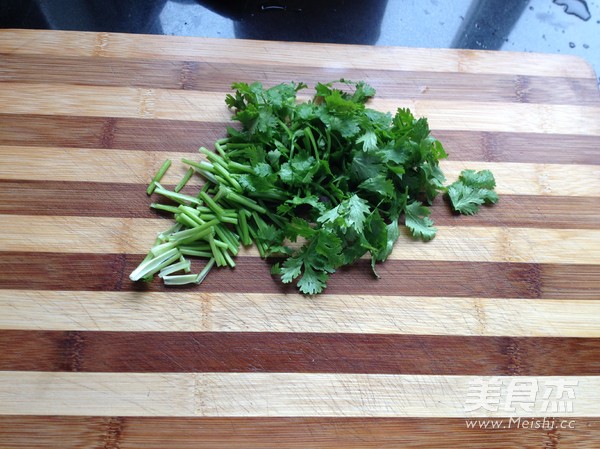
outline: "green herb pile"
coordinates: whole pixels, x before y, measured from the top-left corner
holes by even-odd
[[[235,83],[224,101],[234,112],[233,119],[241,123],[241,130],[229,126],[226,138],[215,142],[215,153],[202,147],[203,161],[182,160],[190,168],[175,190],[166,190],[159,181],[171,162],[166,162],[147,189],[171,200],[173,205],[152,203],[152,207],[173,213],[177,224],[159,236],[148,256],[130,276],[132,280],[150,280],[157,274],[169,285],[200,283],[213,265],[234,267],[240,245],[256,245],[261,257],[278,256],[272,270],[285,283],[295,282],[301,293],[314,294],[324,291],[329,275],[369,253],[374,275],[376,263],[386,261],[400,235],[399,226],[402,222],[416,239],[431,240],[436,232],[428,206],[438,194],[447,192],[455,211],[466,214],[476,213],[482,203],[496,203],[495,182],[491,172],[464,170],[458,181],[447,187],[438,162],[447,156],[441,143],[431,136],[426,118],[415,118],[408,109],[398,109],[394,116],[365,107],[376,91],[366,83],[339,80],[340,89],[333,83],[316,85],[312,101],[297,102],[297,92],[306,88],[305,84],[282,84],[266,89],[259,83]],[[206,180],[198,196],[184,195],[179,191],[195,173]],[[186,256],[207,258],[208,262],[199,274],[190,274],[190,263]]]

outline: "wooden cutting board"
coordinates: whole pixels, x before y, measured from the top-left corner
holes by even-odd
[[[485,448],[600,448],[600,97],[594,73],[584,61],[568,56],[473,51],[373,47],[66,32],[1,30],[0,35],[0,428],[1,448],[351,448],[410,447]],[[251,249],[239,257],[235,270],[214,270],[200,287],[166,289],[159,284],[135,285],[127,278],[159,232],[171,222],[152,213],[144,188],[166,157],[175,161],[164,182],[174,185],[186,169],[176,161],[224,136],[230,116],[223,99],[233,81],[262,81],[266,86],[288,81],[328,81],[340,78],[369,81],[379,92],[371,106],[388,112],[404,106],[425,117],[450,155],[442,167],[450,181],[464,168],[491,169],[496,175],[501,202],[472,217],[454,217],[441,197],[432,208],[439,235],[427,245],[404,237],[375,280],[366,261],[334,274],[325,295],[305,298],[271,278],[268,265]],[[475,418],[494,418],[487,427]]]

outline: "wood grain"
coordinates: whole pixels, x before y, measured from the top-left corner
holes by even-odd
[[[154,120],[108,117],[59,116],[30,114],[8,114],[0,112],[3,125],[0,129],[0,145],[26,147],[113,149],[146,151],[181,152],[194,152],[202,145],[210,147],[215,140],[224,137],[228,123],[176,120]],[[536,163],[540,161],[551,164],[594,164],[597,160],[597,149],[600,144],[600,136],[564,134],[558,140],[555,135],[465,130],[467,131],[433,130],[450,155],[450,160],[460,161],[514,162]],[[563,151],[564,148],[577,148],[577,152]],[[165,159],[170,154],[164,154]]]
[[[140,372],[149,373],[174,372],[238,372],[317,373],[453,375],[500,376],[504,375],[571,376],[600,374],[600,338],[511,338],[505,337],[408,335],[336,333],[270,332],[123,332],[6,330],[0,334],[0,349],[4,356],[0,363],[0,371]],[[562,356],[566,353],[572,354],[568,365],[563,362]]]
[[[162,152],[125,150],[74,148],[69,149],[49,147],[45,148],[16,146],[0,146],[0,175],[3,179],[16,180],[40,180],[40,173],[45,173],[44,179],[54,181],[81,181],[82,177],[88,182],[101,182],[147,184],[167,158],[175,162],[165,175],[163,179],[164,184],[177,184],[188,167],[179,161],[184,157],[196,160],[202,160],[197,151],[191,153],[171,152],[167,156]],[[440,165],[448,180],[456,180],[465,166],[477,170],[488,169],[494,172],[497,183],[496,191],[500,194],[525,195],[587,196],[600,197],[600,166],[588,164],[549,164],[443,160]],[[198,177],[190,181],[189,186],[198,186],[203,183]],[[22,164],[24,155],[27,155],[28,164]]]
[[[592,264],[600,258],[600,229],[556,229],[485,227],[438,227],[437,237],[428,243],[416,242],[406,233],[397,242],[387,260],[414,261],[508,262],[537,263]],[[170,220],[162,219],[146,219],[126,218],[0,215],[0,225],[6,233],[0,236],[0,246],[4,251],[88,253],[114,253],[145,254],[159,232],[169,227]],[[251,247],[240,251],[238,258],[259,256],[257,248]],[[362,258],[371,258],[368,254]]]
[[[325,80],[333,81],[342,77],[351,80],[373,79],[371,84],[377,91],[380,98],[397,98],[413,96],[433,97],[437,99],[461,101],[470,100],[477,101],[590,105],[600,106],[600,100],[597,95],[597,84],[590,78],[572,78],[566,82],[561,78],[515,75],[490,74],[483,78],[477,74],[444,72],[434,73],[427,71],[405,71],[399,80],[394,71],[370,67],[347,69],[337,71],[317,66],[304,68],[273,65],[267,73],[263,67],[252,64],[166,60],[81,57],[46,57],[8,54],[3,56],[3,64],[0,70],[0,81],[11,82],[113,86],[131,86],[143,88],[220,91],[223,85],[230,85],[242,79],[250,79],[268,85],[287,83],[291,80],[300,80],[312,86]],[[479,83],[477,91],[471,88],[472,83]]]
[[[0,114],[4,125],[0,130],[0,141],[1,145],[36,147],[106,149],[111,148],[127,150],[170,152],[168,151],[195,152],[202,145],[210,147],[217,139],[224,137],[227,124],[216,122],[173,120],[152,120],[106,117],[60,116],[32,114]],[[169,157],[167,153],[162,157]]]
[[[163,373],[101,373],[12,371],[0,371],[0,414],[32,415],[37,413],[46,415],[155,416],[177,416],[302,417],[419,417],[424,416],[437,418],[494,417],[531,417],[531,411],[523,408],[468,411],[467,402],[470,386],[482,382],[481,376],[412,375],[301,373]],[[547,417],[598,417],[597,403],[600,398],[600,376],[578,376],[574,378],[547,376],[510,376],[500,379],[508,385],[512,381],[538,384],[542,390],[561,382],[575,384],[578,397],[577,407],[570,411],[559,412],[551,409],[545,410]],[[543,410],[543,397],[531,402],[535,410]]]
[[[53,32],[18,30],[5,30],[0,37],[0,49],[7,54],[62,56],[66,54],[81,57],[143,59],[192,60],[228,62],[236,64],[249,63],[261,66],[324,67],[330,69],[369,68],[376,67],[399,71],[416,71],[460,73],[533,75],[566,78],[594,78],[593,68],[581,58],[567,55],[551,55],[511,52],[492,52],[465,50],[398,48],[390,47],[377,48],[375,52],[371,46],[323,44],[316,45],[297,43],[213,39],[209,38],[195,39],[173,36],[168,37],[144,36],[142,40],[114,33],[79,33],[75,36],[68,32]]]
[[[464,419],[421,418],[208,418],[53,416],[14,416],[0,416],[0,437],[11,447],[21,449],[77,448],[82,447],[98,448],[117,447],[125,449],[144,447],[149,449],[169,447],[179,449],[227,447],[233,449],[303,449],[307,447],[365,449],[388,447],[433,448],[463,448],[494,449],[498,447],[532,449],[556,446],[558,441],[566,447],[593,447],[600,443],[599,431],[600,421],[596,418],[561,418],[545,423],[542,419],[538,428],[524,428],[507,419],[500,420],[498,429],[466,428]]]
[[[369,260],[362,260],[349,267],[344,268],[331,278],[328,284],[328,294],[432,296],[506,298],[580,299],[597,300],[600,286],[600,268],[597,264],[583,265],[441,261],[411,261],[389,260],[378,268],[379,280],[371,273]],[[171,291],[158,282],[147,284],[132,283],[127,276],[140,263],[140,256],[123,254],[83,254],[24,252],[3,252],[0,261],[0,287],[7,289],[28,289],[82,291],[135,291],[139,292],[162,291]],[[295,287],[280,282],[270,274],[269,262],[253,257],[239,258],[234,272],[229,269],[214,270],[203,282],[201,291],[210,292],[239,292],[238,283],[248,284],[243,291],[250,293],[278,293],[289,294],[295,292]],[[432,273],[436,273],[435,283],[431,280]],[[189,286],[180,288],[185,291],[194,288]],[[94,266],[94,274],[90,274],[90,266]]]
[[[136,184],[80,181],[13,180],[0,180],[0,210],[1,214],[59,216],[100,217],[143,218],[157,218],[164,214],[149,207],[149,200],[145,192],[145,185]],[[478,214],[466,217],[452,212],[448,202],[441,197],[437,197],[432,206],[432,218],[439,226],[488,226],[562,229],[600,229],[600,197],[529,195],[516,195],[504,194],[501,201],[492,207],[483,207]],[[198,192],[196,187],[183,190],[191,194]],[[579,210],[579,215],[574,215],[570,213],[573,208]],[[164,184],[168,188],[172,189],[174,185]]]
[[[6,113],[19,114],[78,115],[96,117],[111,116],[129,118],[202,121],[221,122],[229,119],[230,114],[223,101],[225,92],[191,91],[153,88],[94,86],[55,84],[51,92],[44,83],[24,83],[12,82],[0,84],[0,100]],[[564,134],[600,136],[600,125],[596,119],[600,111],[599,106],[579,106],[564,104],[530,104],[524,103],[463,101],[459,107],[455,101],[428,99],[375,99],[370,102],[372,108],[385,112],[394,111],[399,107],[408,107],[418,116],[426,116],[433,129]],[[54,94],[59,94],[59,102]],[[489,116],[495,116],[491,122]]]
[[[254,293],[178,291],[158,292],[121,291],[117,292],[49,290],[5,290],[0,300],[0,329],[13,330],[35,330],[139,332],[227,332],[342,333],[405,335],[423,335],[600,338],[600,322],[596,319],[600,306],[596,301],[571,299],[477,298],[443,296],[429,297],[424,296],[327,294],[314,301],[298,294]]]
[[[567,56],[461,50],[417,49],[26,30],[0,30],[0,300],[0,446],[12,448],[190,448],[330,448],[337,447],[594,448],[599,445],[600,353],[600,97],[595,74],[584,60]],[[224,136],[232,115],[223,102],[232,82],[328,81],[339,77],[368,80],[379,92],[370,106],[386,112],[404,106],[426,117],[450,156],[441,167],[451,183],[464,168],[493,170],[501,202],[473,217],[456,217],[441,197],[432,205],[439,236],[426,245],[404,236],[375,279],[366,259],[333,275],[325,294],[314,298],[301,296],[293,286],[279,283],[253,248],[242,252],[235,269],[213,270],[200,287],[166,288],[159,283],[135,284],[127,279],[157,233],[169,226],[170,218],[149,210],[145,186],[166,157],[175,161],[163,181],[173,187],[187,169],[178,160],[199,157],[196,149]],[[501,400],[511,396],[509,385],[540,384],[531,408],[466,411],[465,403],[474,383],[502,381]],[[544,388],[552,381],[576,384],[571,410],[544,410]],[[468,426],[467,418],[498,418],[497,429]],[[544,427],[525,428],[545,416],[558,417]],[[186,188],[192,194],[203,182],[195,177]]]

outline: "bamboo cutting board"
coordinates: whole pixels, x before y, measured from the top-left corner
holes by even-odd
[[[0,30],[0,447],[5,448],[435,448],[600,448],[600,100],[595,75],[586,62],[567,56],[467,51],[371,47],[43,31]],[[268,265],[251,248],[238,258],[236,270],[214,270],[200,287],[167,289],[156,283],[138,286],[127,279],[155,238],[171,222],[152,213],[144,188],[164,159],[195,156],[197,148],[224,136],[230,114],[223,101],[232,81],[260,81],[267,85],[293,81],[330,81],[341,77],[370,82],[379,92],[371,106],[388,112],[404,106],[425,117],[450,155],[442,167],[450,181],[464,168],[491,169],[497,178],[500,203],[472,217],[455,217],[441,198],[432,207],[439,235],[427,245],[402,237],[390,259],[380,267],[381,280],[373,279],[367,261],[334,274],[324,295],[308,299],[271,278]],[[176,184],[186,169],[175,162],[163,182]],[[469,418],[494,418],[498,428],[469,427]]]

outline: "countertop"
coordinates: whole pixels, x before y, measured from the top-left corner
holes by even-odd
[[[596,74],[600,73],[600,2],[593,0],[550,0],[466,1],[432,0],[426,1],[374,0],[367,2],[336,0],[321,2],[297,0],[264,1],[122,0],[61,0],[57,1],[41,0],[18,1],[8,0],[0,4],[0,28],[43,28],[63,30],[98,31],[159,34],[186,36],[259,39],[392,46],[501,50],[579,55],[591,64]]]

